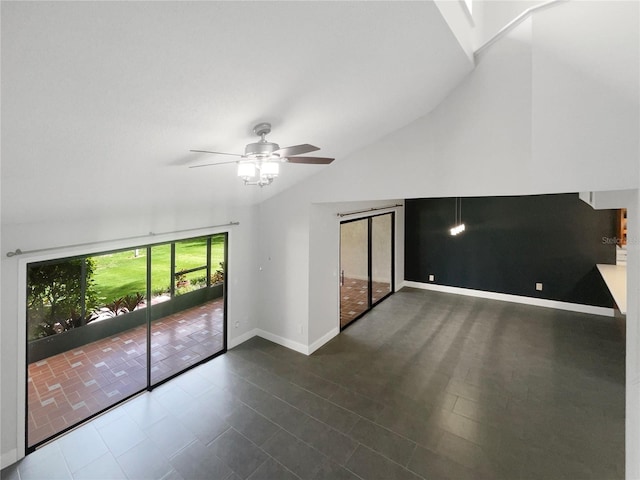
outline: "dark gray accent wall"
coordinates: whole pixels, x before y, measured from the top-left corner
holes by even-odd
[[[605,238],[615,237],[616,210],[595,210],[578,198],[578,193],[547,195],[499,197],[471,197],[462,199],[462,218],[467,230],[458,236],[451,236],[449,230],[455,223],[455,198],[410,199],[405,201],[405,276],[406,280],[597,306],[613,307],[613,300],[596,267],[597,263],[616,264],[615,244],[607,244]],[[543,291],[536,291],[535,282],[543,282]],[[429,282],[429,275],[435,275],[435,282]]]

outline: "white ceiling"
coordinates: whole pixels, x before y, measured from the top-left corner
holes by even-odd
[[[186,165],[230,159],[190,153],[191,148],[241,153],[245,144],[256,139],[250,131],[255,123],[268,120],[274,127],[269,139],[283,146],[309,142],[322,148],[314,155],[335,157],[339,163],[345,156],[429,112],[472,68],[433,2],[2,2],[2,223],[36,222],[63,214],[77,217],[141,210],[208,205],[212,208],[255,203],[328,166],[283,165],[281,176],[269,188],[245,187],[235,175],[235,165],[190,169]],[[390,164],[401,162],[400,158],[389,158]]]

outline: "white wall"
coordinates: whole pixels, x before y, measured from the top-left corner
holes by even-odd
[[[24,307],[25,303],[25,262],[101,251],[222,231],[229,231],[228,256],[228,343],[232,345],[245,334],[255,329],[254,302],[250,301],[256,294],[254,267],[256,263],[255,242],[256,234],[255,207],[233,209],[205,209],[174,215],[169,214],[156,217],[146,214],[131,214],[123,222],[122,218],[105,216],[88,218],[83,221],[67,219],[63,216],[49,223],[3,224],[0,243],[4,249],[0,252],[2,296],[1,310],[2,330],[0,349],[0,370],[2,382],[0,418],[2,422],[1,439],[3,467],[21,458],[24,447],[23,442],[17,440],[24,435],[24,415],[17,414],[24,408],[26,331]],[[119,238],[210,226],[229,222],[238,221],[241,225],[200,230],[178,234],[157,235],[136,240],[106,241]],[[5,253],[19,248],[23,251],[97,241],[103,242],[98,245],[87,247],[63,248],[58,251],[27,254],[8,258]]]
[[[490,39],[502,28],[529,8],[545,3],[548,0],[473,0],[473,16],[475,21],[474,38],[474,48],[476,49]]]
[[[258,208],[259,213],[257,238],[259,255],[258,264],[258,276],[260,288],[258,295],[258,328],[272,335],[272,339],[300,351],[306,346],[308,337],[307,314],[309,289],[308,282],[309,228],[309,205],[302,202],[291,202],[287,196],[279,195],[268,202],[262,203]]]
[[[435,0],[435,3],[449,27],[456,37],[460,45],[469,58],[473,59],[474,43],[474,23],[473,18],[462,0]]]

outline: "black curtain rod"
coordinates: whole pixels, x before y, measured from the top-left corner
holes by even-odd
[[[69,248],[99,245],[112,242],[146,238],[158,235],[163,235],[188,232],[193,231],[228,226],[235,226],[241,223],[232,221],[224,224],[179,230],[175,231],[158,233],[150,232],[146,235],[140,235],[109,240],[81,243],[63,246],[38,249],[23,251],[21,249],[17,249],[14,251],[7,252],[6,257],[13,257],[18,255],[52,251]]]
[[[342,217],[361,213],[365,213],[375,211],[389,209],[404,206],[401,204],[394,204],[396,205],[391,205],[382,207],[378,207],[367,209],[357,211],[342,213],[338,213],[337,215],[338,217]]]

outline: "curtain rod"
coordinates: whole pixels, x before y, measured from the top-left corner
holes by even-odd
[[[376,207],[368,209],[350,212],[342,213],[337,213],[337,216],[340,217],[362,213],[365,213],[375,211],[388,209],[393,208],[400,207],[404,206],[401,204],[393,204],[395,205],[391,205],[382,207]]]
[[[116,239],[81,243],[63,246],[22,251],[21,249],[17,249],[14,251],[7,252],[6,257],[13,257],[17,255],[36,253],[48,251],[53,251],[62,249],[98,245],[111,242],[147,238],[151,236],[173,234],[220,227],[229,226],[235,226],[241,223],[232,221],[224,224],[214,225],[206,227],[202,227],[186,229],[169,232],[164,232],[158,233],[150,232],[146,235],[140,235],[120,238]]]

